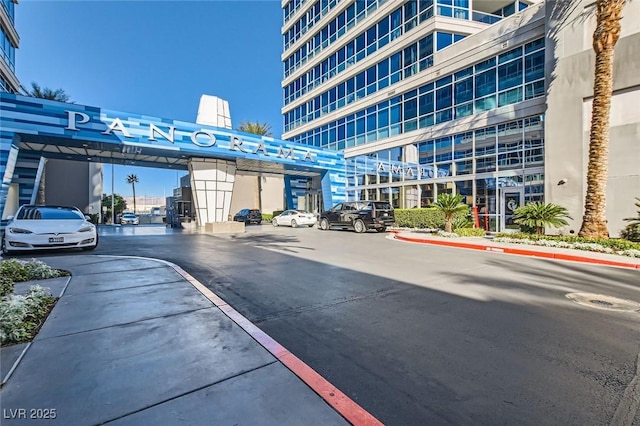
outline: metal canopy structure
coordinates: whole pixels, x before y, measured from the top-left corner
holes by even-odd
[[[16,165],[23,159],[51,158],[122,165],[130,165],[193,171],[189,166],[196,160],[200,165],[208,161],[225,162],[233,165],[233,174],[237,171],[284,175],[288,177],[320,177],[325,207],[345,199],[345,161],[342,153],[247,133],[182,121],[116,111],[95,107],[53,101],[0,92],[0,174],[2,181],[0,192],[0,212],[4,211],[9,187],[13,184],[21,184],[19,204],[30,202],[43,166],[42,160],[37,170],[28,177],[23,170],[19,177],[15,175]]]

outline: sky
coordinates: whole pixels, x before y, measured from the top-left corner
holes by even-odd
[[[32,81],[51,89],[62,88],[74,103],[159,117],[195,122],[201,94],[217,96],[229,102],[232,124],[235,129],[244,120],[271,124],[273,136],[279,138],[282,133],[282,64],[280,59],[282,51],[282,13],[280,0],[123,1],[67,0],[21,0],[15,7],[15,23],[20,39],[20,46],[16,53],[16,74],[25,88],[30,89]],[[129,166],[114,166],[114,193],[131,197],[132,187],[126,183],[126,175],[137,174],[136,195],[157,196],[170,196],[178,178],[176,171]],[[104,193],[111,193],[111,165],[104,165]]]

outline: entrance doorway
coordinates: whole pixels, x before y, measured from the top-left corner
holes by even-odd
[[[500,232],[520,232],[520,226],[513,221],[514,210],[523,205],[524,199],[524,190],[523,186],[518,188],[504,188],[501,190],[500,205]]]

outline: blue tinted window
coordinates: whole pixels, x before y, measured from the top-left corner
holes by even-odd
[[[463,103],[469,101],[473,99],[473,78],[469,78],[455,83],[455,104]]]
[[[525,82],[530,82],[544,77],[544,51],[540,51],[533,54],[525,56]]]
[[[402,116],[401,105],[397,104],[393,105],[390,109],[390,116],[391,124],[396,124],[402,121]]]
[[[494,93],[496,90],[496,69],[491,69],[475,76],[475,95],[477,99],[486,95]]]
[[[498,86],[499,90],[503,90],[522,84],[523,71],[522,66],[522,60],[517,60],[498,67]]]
[[[522,47],[520,46],[508,52],[499,55],[498,59],[498,63],[501,64],[506,62],[512,59],[520,57],[522,54]]]
[[[453,43],[453,37],[451,33],[437,32],[436,35],[436,41],[437,49],[438,51],[443,49],[447,47]]]
[[[419,96],[419,114],[422,115],[434,112],[434,103],[433,92],[429,92]]]
[[[447,86],[436,90],[436,110],[441,110],[439,109],[447,108],[452,106],[452,86]]]
[[[525,44],[525,53],[529,53],[539,49],[543,48],[545,44],[545,42],[544,37],[540,39],[536,40],[529,43]]]
[[[414,98],[412,99],[404,102],[404,119],[408,119],[415,118],[417,115],[417,100],[418,99]]]

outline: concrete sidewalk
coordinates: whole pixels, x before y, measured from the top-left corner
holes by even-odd
[[[218,425],[250,424],[281,425],[315,424],[322,425],[359,424],[380,424],[377,420],[177,266],[153,259],[107,256],[74,255],[41,259],[52,267],[71,271],[72,278],[38,283],[45,285],[50,284],[55,295],[62,295],[32,344],[2,348],[2,362],[15,367],[0,391],[3,424],[38,424],[91,425],[95,424]],[[10,368],[3,365],[3,379]]]
[[[392,231],[393,238],[401,241],[476,250],[498,253],[570,261],[600,265],[636,269],[640,270],[640,258],[631,257],[612,254],[601,253],[565,248],[557,248],[524,244],[497,242],[487,238],[477,237],[464,237],[454,238],[440,237],[431,233],[410,231]]]

